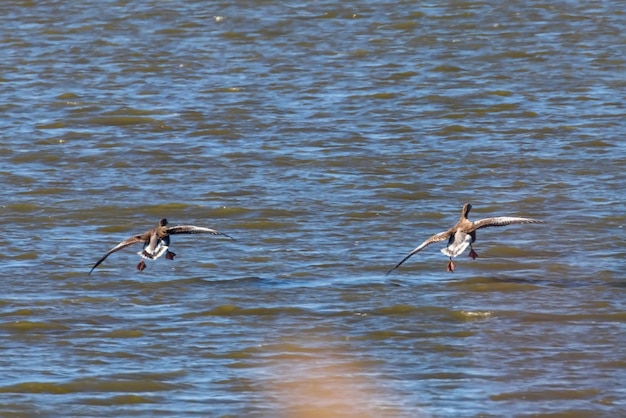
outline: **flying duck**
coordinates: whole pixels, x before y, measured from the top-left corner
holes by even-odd
[[[460,219],[454,226],[446,231],[433,235],[412,251],[394,267],[387,272],[387,275],[401,265],[412,256],[417,253],[430,244],[446,240],[448,240],[448,245],[440,251],[450,258],[449,262],[447,266],[447,271],[454,272],[455,265],[451,258],[460,255],[469,246],[470,248],[469,257],[475,259],[479,256],[474,250],[472,246],[476,239],[476,232],[479,228],[498,226],[505,226],[515,224],[544,223],[542,221],[530,218],[516,217],[492,217],[482,219],[472,222],[467,217],[472,207],[468,202],[463,207]]]
[[[138,243],[143,243],[143,249],[136,254],[141,255],[141,259],[136,268],[141,272],[147,267],[143,259],[147,259],[155,260],[166,253],[166,259],[173,260],[176,254],[168,250],[170,242],[170,235],[179,234],[191,234],[206,233],[223,236],[235,240],[228,235],[212,229],[190,225],[180,225],[171,227],[167,227],[168,223],[167,219],[163,218],[159,222],[158,226],[145,232],[145,233],[133,236],[123,241],[112,248],[97,261],[90,271],[89,274],[111,254],[128,246]]]

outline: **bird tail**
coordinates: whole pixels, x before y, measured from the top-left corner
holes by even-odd
[[[463,253],[467,247],[472,243],[472,237],[468,234],[461,240],[456,240],[440,251],[444,254],[449,257],[455,257]]]
[[[169,246],[165,245],[161,240],[154,249],[153,251],[148,251],[150,250],[146,247],[136,254],[140,255],[143,260],[144,258],[154,260],[158,258],[164,254],[168,249],[168,247]]]

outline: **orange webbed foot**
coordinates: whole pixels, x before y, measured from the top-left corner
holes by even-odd
[[[136,267],[140,272],[144,270],[146,267],[146,265],[143,259],[138,263],[138,265]]]
[[[469,257],[470,257],[475,260],[478,256],[478,255],[472,248],[469,253]]]
[[[454,272],[455,266],[455,264],[450,260],[447,266],[447,272]]]
[[[170,260],[174,260],[174,258],[176,255],[175,253],[168,251],[166,253],[166,259]]]

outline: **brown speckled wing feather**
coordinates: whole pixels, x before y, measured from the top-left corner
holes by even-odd
[[[191,234],[206,233],[219,236],[224,236],[230,239],[235,240],[231,236],[213,229],[202,227],[195,226],[191,225],[180,225],[168,228],[167,229],[167,233],[171,235],[178,234]]]
[[[143,242],[142,235],[136,235],[125,240],[118,244],[107,252],[102,258],[97,261],[90,271],[89,274],[99,265],[111,254],[124,248],[139,242]]]
[[[450,230],[433,235],[413,250],[403,259],[395,266],[386,273],[388,274],[400,266],[412,256],[414,255],[430,244],[439,242],[450,238],[451,232]]]
[[[473,222],[473,226],[472,231],[483,227],[504,226],[518,224],[545,223],[542,221],[530,218],[516,217],[491,217],[478,220]]]

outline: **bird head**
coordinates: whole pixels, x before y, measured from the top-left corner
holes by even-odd
[[[469,203],[465,203],[462,210],[462,218],[467,218],[472,208],[472,205]]]

